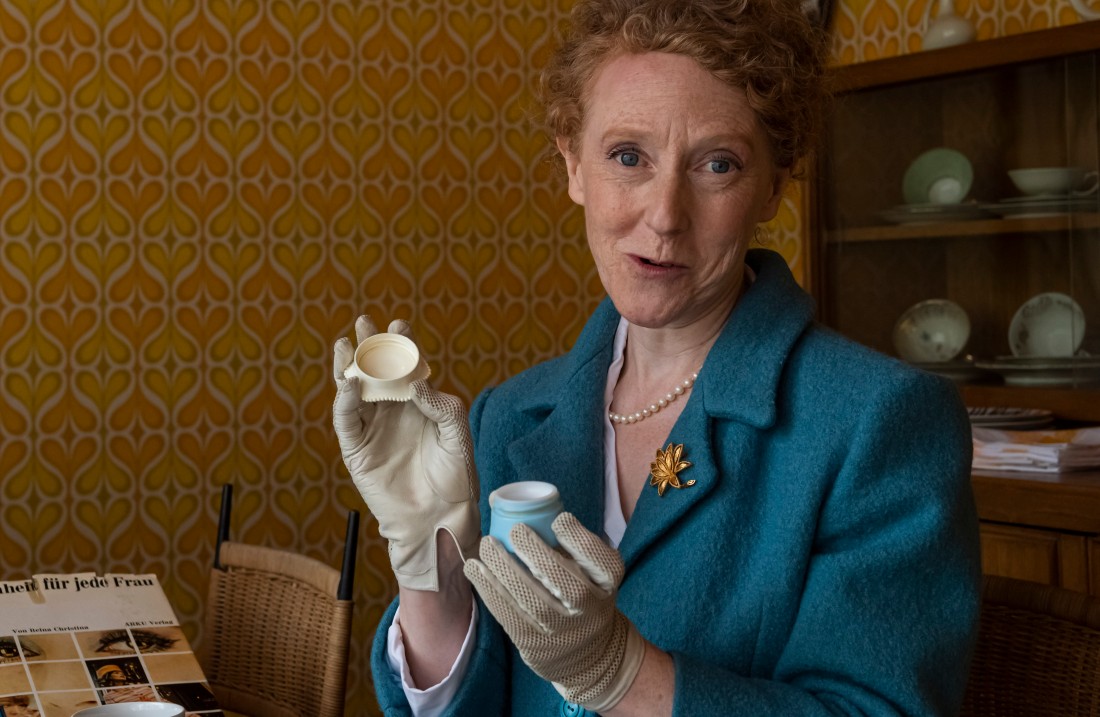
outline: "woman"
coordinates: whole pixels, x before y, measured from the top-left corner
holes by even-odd
[[[466,422],[456,401],[418,382],[408,403],[378,407],[359,403],[357,381],[342,379],[353,350],[346,338],[337,343],[334,418],[346,464],[387,538],[401,594],[382,621],[372,658],[379,701],[389,714],[570,715],[952,715],[961,701],[978,608],[977,527],[969,484],[970,439],[967,418],[952,387],[814,326],[811,303],[775,253],[747,249],[759,223],[773,218],[792,170],[810,148],[821,117],[822,42],[791,0],[581,0],[574,9],[572,31],[544,75],[547,116],[565,165],[570,196],[585,209],[587,238],[608,296],[569,353],[479,395]],[[487,534],[489,492],[517,479],[555,482],[568,512],[553,524],[564,553],[553,550],[521,525],[510,534],[518,560]],[[376,329],[362,318],[356,328],[360,341]]]

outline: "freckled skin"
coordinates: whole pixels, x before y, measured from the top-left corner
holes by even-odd
[[[602,282],[620,312],[634,325],[650,328],[674,328],[723,322],[741,290],[744,256],[757,224],[775,216],[789,172],[775,167],[767,138],[743,91],[725,85],[688,57],[664,53],[622,54],[606,62],[594,76],[586,93],[585,123],[572,151],[564,137],[557,142],[566,160],[571,198],[585,207],[588,239]]]

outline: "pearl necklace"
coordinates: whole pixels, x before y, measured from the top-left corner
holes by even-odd
[[[638,412],[627,414],[618,414],[609,410],[608,416],[613,424],[631,424],[639,422],[655,414],[682,395],[693,386],[698,377],[698,370],[689,377],[676,386],[661,399]]]

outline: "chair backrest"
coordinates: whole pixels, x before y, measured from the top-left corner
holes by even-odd
[[[1100,715],[1100,599],[1066,589],[1002,577],[986,576],[984,580],[980,629],[962,712],[963,717],[1051,717]]]
[[[338,717],[343,716],[353,604],[351,597],[359,519],[358,511],[349,512],[342,571],[337,570],[313,558],[288,551],[228,541],[228,529],[232,487],[227,485],[223,491],[215,564],[211,571],[201,655],[206,678],[221,708],[253,717]]]

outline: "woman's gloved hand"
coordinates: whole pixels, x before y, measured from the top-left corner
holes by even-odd
[[[550,682],[565,699],[597,712],[615,707],[630,687],[641,665],[646,643],[636,628],[616,607],[616,594],[625,572],[620,554],[585,528],[571,513],[562,513],[553,521],[552,530],[571,559],[550,548],[525,524],[514,525],[509,536],[523,566],[489,535],[480,540],[480,559],[468,559],[463,569],[484,602],[516,646],[522,658],[534,672]]]
[[[391,564],[399,585],[416,590],[439,591],[435,535],[440,528],[449,531],[465,558],[473,554],[480,534],[479,491],[466,410],[458,398],[435,391],[425,379],[412,383],[412,399],[404,402],[380,401],[372,404],[361,400],[358,378],[345,378],[344,372],[354,359],[355,348],[347,338],[338,339],[334,347],[334,377],[338,386],[333,407],[333,423],[345,465],[371,513],[378,519],[380,534],[387,539]],[[369,318],[362,315],[356,322],[356,333],[359,343],[378,332]],[[408,324],[398,319],[390,324],[389,331],[413,339]]]

